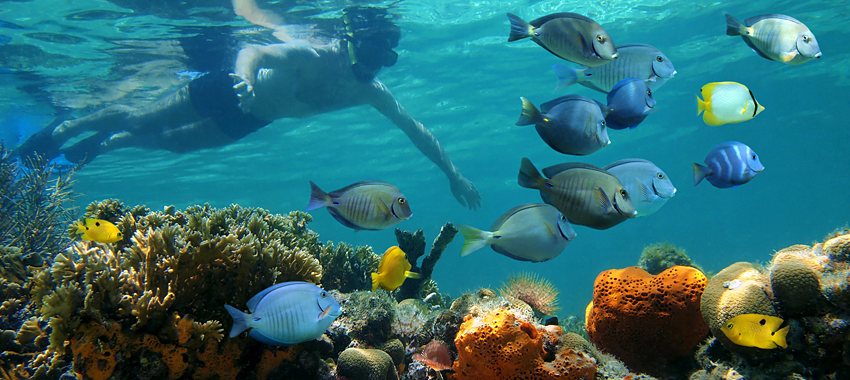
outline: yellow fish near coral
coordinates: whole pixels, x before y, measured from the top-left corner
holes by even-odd
[[[77,221],[77,227],[76,234],[82,234],[81,238],[86,241],[93,241],[101,243],[112,243],[123,239],[123,236],[119,229],[113,224],[105,220],[86,218],[84,222]]]
[[[700,99],[697,95],[697,115],[703,112],[703,119],[706,124],[712,126],[717,126],[729,123],[737,123],[752,119],[765,108],[757,102],[752,92],[747,87],[742,84],[734,82],[715,82],[706,84],[701,88],[700,92],[704,99]]]
[[[790,326],[780,327],[784,321],[779,317],[756,314],[743,314],[729,319],[722,328],[725,335],[734,343],[741,346],[750,347],[756,347],[764,349],[773,349],[778,347],[787,348],[786,336],[789,330]]]
[[[379,286],[384,290],[392,291],[402,285],[406,278],[420,278],[420,274],[409,271],[413,267],[407,260],[406,253],[396,246],[392,246],[385,252],[380,261],[377,273],[371,273],[373,293]]]

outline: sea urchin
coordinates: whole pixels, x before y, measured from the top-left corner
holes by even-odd
[[[547,279],[539,277],[536,273],[523,272],[509,277],[507,281],[499,291],[501,296],[512,297],[523,301],[542,314],[550,315],[559,309],[557,306],[557,296],[559,292]]]

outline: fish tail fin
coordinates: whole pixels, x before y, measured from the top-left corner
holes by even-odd
[[[522,105],[522,109],[521,114],[519,120],[514,124],[518,126],[522,126],[536,124],[541,118],[539,110],[535,107],[533,103],[527,99],[521,96]]]
[[[464,243],[460,255],[461,257],[465,256],[490,244],[488,241],[492,233],[488,231],[484,231],[468,226],[459,224],[455,226],[464,238]]]
[[[540,184],[544,179],[536,168],[531,162],[528,158],[523,157],[522,160],[520,170],[518,177],[518,184],[523,187],[528,188],[537,189],[540,185]]]
[[[695,163],[693,163],[694,179],[694,186],[697,186],[705,177],[711,173],[711,169],[706,166]]]
[[[380,283],[380,277],[378,273],[371,273],[372,285],[372,292],[375,292],[377,289]]]
[[[531,36],[533,31],[534,27],[514,14],[508,13],[507,16],[509,18],[511,29],[509,37],[508,42],[519,40]]]
[[[773,342],[779,346],[783,348],[787,348],[787,344],[786,337],[791,327],[787,325],[773,333]]]
[[[325,207],[328,203],[329,195],[318,187],[314,182],[310,181],[311,190],[311,194],[309,202],[306,208],[306,211],[309,211],[323,207]]]
[[[86,232],[86,227],[84,223],[80,221],[76,221],[75,224],[77,228],[75,234],[82,234]]]
[[[567,66],[561,65],[552,65],[551,67],[555,72],[559,79],[558,86],[554,89],[557,91],[568,87],[578,83],[578,70]]]
[[[728,14],[725,14],[727,28],[725,33],[729,36],[733,36],[742,35],[741,31],[746,28],[744,25],[732,16]]]
[[[247,314],[229,305],[225,305],[225,307],[231,316],[233,320],[233,325],[230,334],[230,338],[234,338],[249,328],[247,324]]]
[[[423,276],[419,273],[409,271],[405,271],[405,277],[417,279],[422,277]]]

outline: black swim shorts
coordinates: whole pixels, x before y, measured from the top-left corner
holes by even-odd
[[[233,88],[234,82],[226,71],[216,71],[207,73],[195,79],[189,83],[189,96],[195,110],[203,117],[212,118],[217,124],[222,132],[234,140],[238,140],[271,123],[271,121],[266,121],[244,113],[238,106],[239,100]]]

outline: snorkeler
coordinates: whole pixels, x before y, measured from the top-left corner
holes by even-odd
[[[332,38],[321,44],[312,41],[296,40],[267,45],[247,45],[238,52],[233,72],[211,71],[193,80],[173,94],[139,109],[123,105],[113,105],[87,116],[63,122],[57,126],[43,129],[30,137],[16,150],[21,157],[39,153],[49,159],[64,154],[68,161],[86,163],[105,152],[126,147],[166,150],[177,153],[224,146],[240,139],[281,118],[303,118],[362,105],[370,105],[400,128],[421,152],[441,169],[449,179],[451,191],[459,203],[474,210],[480,206],[480,195],[472,182],[462,176],[431,132],[409,114],[382,82],[375,77],[381,69],[396,64],[397,55],[393,50],[400,40],[400,28],[374,10],[370,13],[347,9],[344,19],[348,25],[342,37]],[[60,147],[70,140],[87,132],[96,133],[65,148]]]

